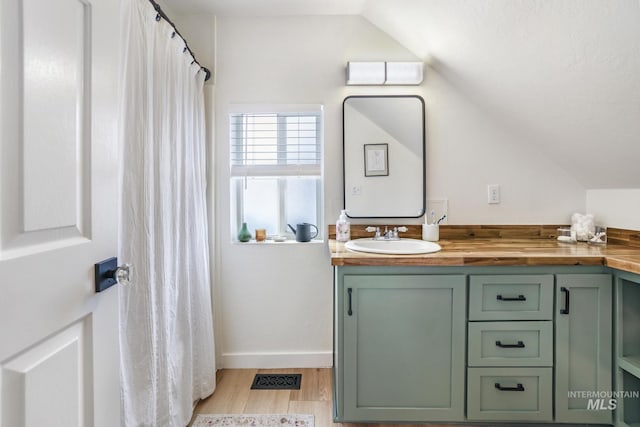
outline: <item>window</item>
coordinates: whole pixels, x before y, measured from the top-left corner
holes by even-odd
[[[322,106],[265,108],[265,112],[246,112],[255,108],[247,108],[242,112],[230,114],[231,207],[232,235],[234,240],[242,222],[246,222],[252,233],[257,228],[265,228],[268,236],[294,236],[286,225],[307,222],[318,226],[322,231],[322,185],[321,172],[322,150]]]

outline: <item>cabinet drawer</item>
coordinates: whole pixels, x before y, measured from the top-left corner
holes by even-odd
[[[469,366],[553,366],[553,335],[552,321],[526,321],[524,322],[470,322],[468,326],[468,360]]]
[[[469,296],[469,320],[552,320],[553,310],[553,275],[474,275],[470,277]]]
[[[468,368],[467,416],[471,420],[532,421],[552,421],[552,368]]]

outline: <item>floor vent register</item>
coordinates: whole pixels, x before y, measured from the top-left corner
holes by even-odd
[[[256,374],[252,384],[251,389],[276,390],[300,390],[301,378],[302,374]]]

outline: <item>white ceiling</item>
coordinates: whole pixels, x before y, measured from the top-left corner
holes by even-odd
[[[205,12],[220,16],[281,16],[304,15],[356,15],[361,14],[367,0],[165,0],[171,9],[182,13]]]

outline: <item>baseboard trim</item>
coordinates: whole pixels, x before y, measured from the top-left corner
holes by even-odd
[[[333,366],[333,352],[296,352],[294,353],[222,353],[222,367],[225,369],[260,369],[283,368],[325,368]]]

